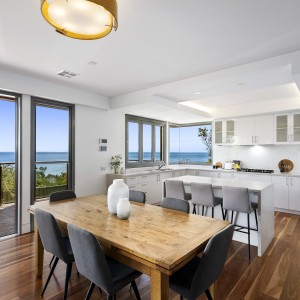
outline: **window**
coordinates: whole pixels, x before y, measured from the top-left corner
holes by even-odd
[[[169,126],[169,164],[207,164],[211,163],[211,140],[212,130],[211,123],[200,124],[180,125],[173,124]]]
[[[74,105],[67,104],[59,102],[33,98],[33,133],[32,166],[32,190],[35,200],[47,197],[53,192],[70,189],[74,188],[74,117]]]
[[[1,205],[0,214],[1,225],[0,228],[0,238],[6,236],[13,234],[18,233],[20,224],[18,209],[19,208],[18,191],[19,174],[18,173],[19,157],[18,148],[20,147],[19,142],[19,120],[20,100],[21,96],[16,94],[0,91],[0,207]]]
[[[126,115],[126,168],[140,167],[153,166],[162,164],[165,160],[165,139],[166,123],[161,121],[148,119],[136,116]]]

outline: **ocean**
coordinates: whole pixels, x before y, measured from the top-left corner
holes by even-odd
[[[67,172],[67,164],[63,162],[68,160],[68,152],[37,152],[37,162],[49,162],[54,161],[58,162],[63,161],[61,163],[49,164],[45,164],[41,163],[37,164],[37,167],[47,167],[46,174],[53,174],[55,175]],[[208,161],[208,152],[181,152],[183,153],[175,152],[171,152],[169,159],[169,164],[174,164],[187,163],[192,164],[199,163],[203,163]],[[15,162],[15,152],[0,152],[0,162],[13,163]],[[138,152],[129,152],[129,160],[137,160],[138,156]],[[144,152],[144,160],[151,160],[151,152]],[[159,153],[156,153],[156,159],[159,160]]]

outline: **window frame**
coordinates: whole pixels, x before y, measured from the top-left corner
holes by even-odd
[[[75,186],[75,105],[70,103],[37,97],[31,97],[31,159],[31,204],[35,204],[33,203],[40,200],[35,198],[36,180],[35,168],[36,162],[36,106],[42,106],[52,108],[63,108],[68,109],[69,113],[69,138],[68,145],[69,149],[68,158],[69,167],[68,172],[68,189],[74,190]]]
[[[208,166],[212,165],[213,157],[213,142],[211,145],[211,162],[186,163],[179,163],[181,162],[175,163],[171,163],[170,160],[170,128],[176,128],[198,126],[202,126],[209,125],[211,126],[211,130],[213,129],[212,126],[212,121],[208,122],[204,122],[190,123],[185,124],[169,123],[168,129],[168,159],[169,165],[188,164],[199,165],[203,165]],[[212,133],[213,135],[213,132]]]
[[[152,119],[131,115],[126,114],[125,117],[125,167],[128,168],[149,167],[154,166],[158,166],[165,163],[166,159],[166,132],[167,132],[166,128],[167,122],[163,121]],[[139,128],[138,145],[138,161],[128,161],[129,156],[128,152],[129,148],[129,140],[128,123],[130,122],[138,123]],[[151,161],[143,161],[143,125],[151,125],[152,130],[151,141]],[[156,137],[156,133],[155,126],[161,127],[161,135],[160,139],[161,141],[160,145],[161,149],[161,156],[162,160],[155,160],[155,154],[156,146],[155,148]]]

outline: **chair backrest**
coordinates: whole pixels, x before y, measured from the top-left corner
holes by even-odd
[[[190,201],[194,204],[196,204],[213,207],[216,205],[214,196],[211,184],[199,183],[193,183],[192,181],[191,185],[191,189],[192,201]]]
[[[76,195],[74,191],[70,190],[64,190],[62,191],[54,192],[49,195],[49,201],[52,202],[74,198],[76,198]]]
[[[164,198],[161,205],[163,208],[167,208],[175,210],[180,211],[187,213],[189,213],[190,208],[189,203],[190,202],[180,199],[173,198],[167,197],[165,198]]]
[[[67,263],[73,261],[73,256],[68,255],[68,250],[67,245],[65,239],[62,235],[59,227],[56,220],[53,215],[48,212],[39,209],[35,209],[35,213],[34,214],[37,226],[38,226],[39,233],[43,246],[46,251],[51,253],[60,259]]]
[[[78,272],[109,294],[111,293],[113,286],[113,282],[112,275],[105,256],[101,247],[99,243],[93,234],[77,226],[72,224],[68,224],[68,232],[73,251],[74,256]]]
[[[224,267],[228,253],[229,249],[231,243],[234,230],[234,226],[231,224],[216,234],[211,238],[206,246],[203,254],[198,265],[193,278],[191,286],[192,292],[193,290],[195,295],[203,292],[207,289],[214,283],[221,273]]]
[[[129,190],[129,200],[132,201],[141,203],[145,203],[146,201],[146,196],[145,192],[132,190]]]
[[[252,209],[251,208],[251,203],[249,197],[249,193],[247,188],[235,187],[225,186],[222,188],[223,194],[223,208],[226,210],[230,210],[247,213],[251,213]]]
[[[186,200],[186,197],[183,182],[178,180],[165,180],[165,195],[166,197],[179,199]]]

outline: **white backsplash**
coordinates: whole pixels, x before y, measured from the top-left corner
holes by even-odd
[[[214,146],[213,151],[213,164],[220,162],[224,165],[225,161],[236,160],[241,160],[242,166],[244,168],[271,169],[275,171],[279,171],[278,162],[283,159],[287,159],[291,160],[294,164],[294,172],[300,172],[300,145],[268,145],[266,146]]]

